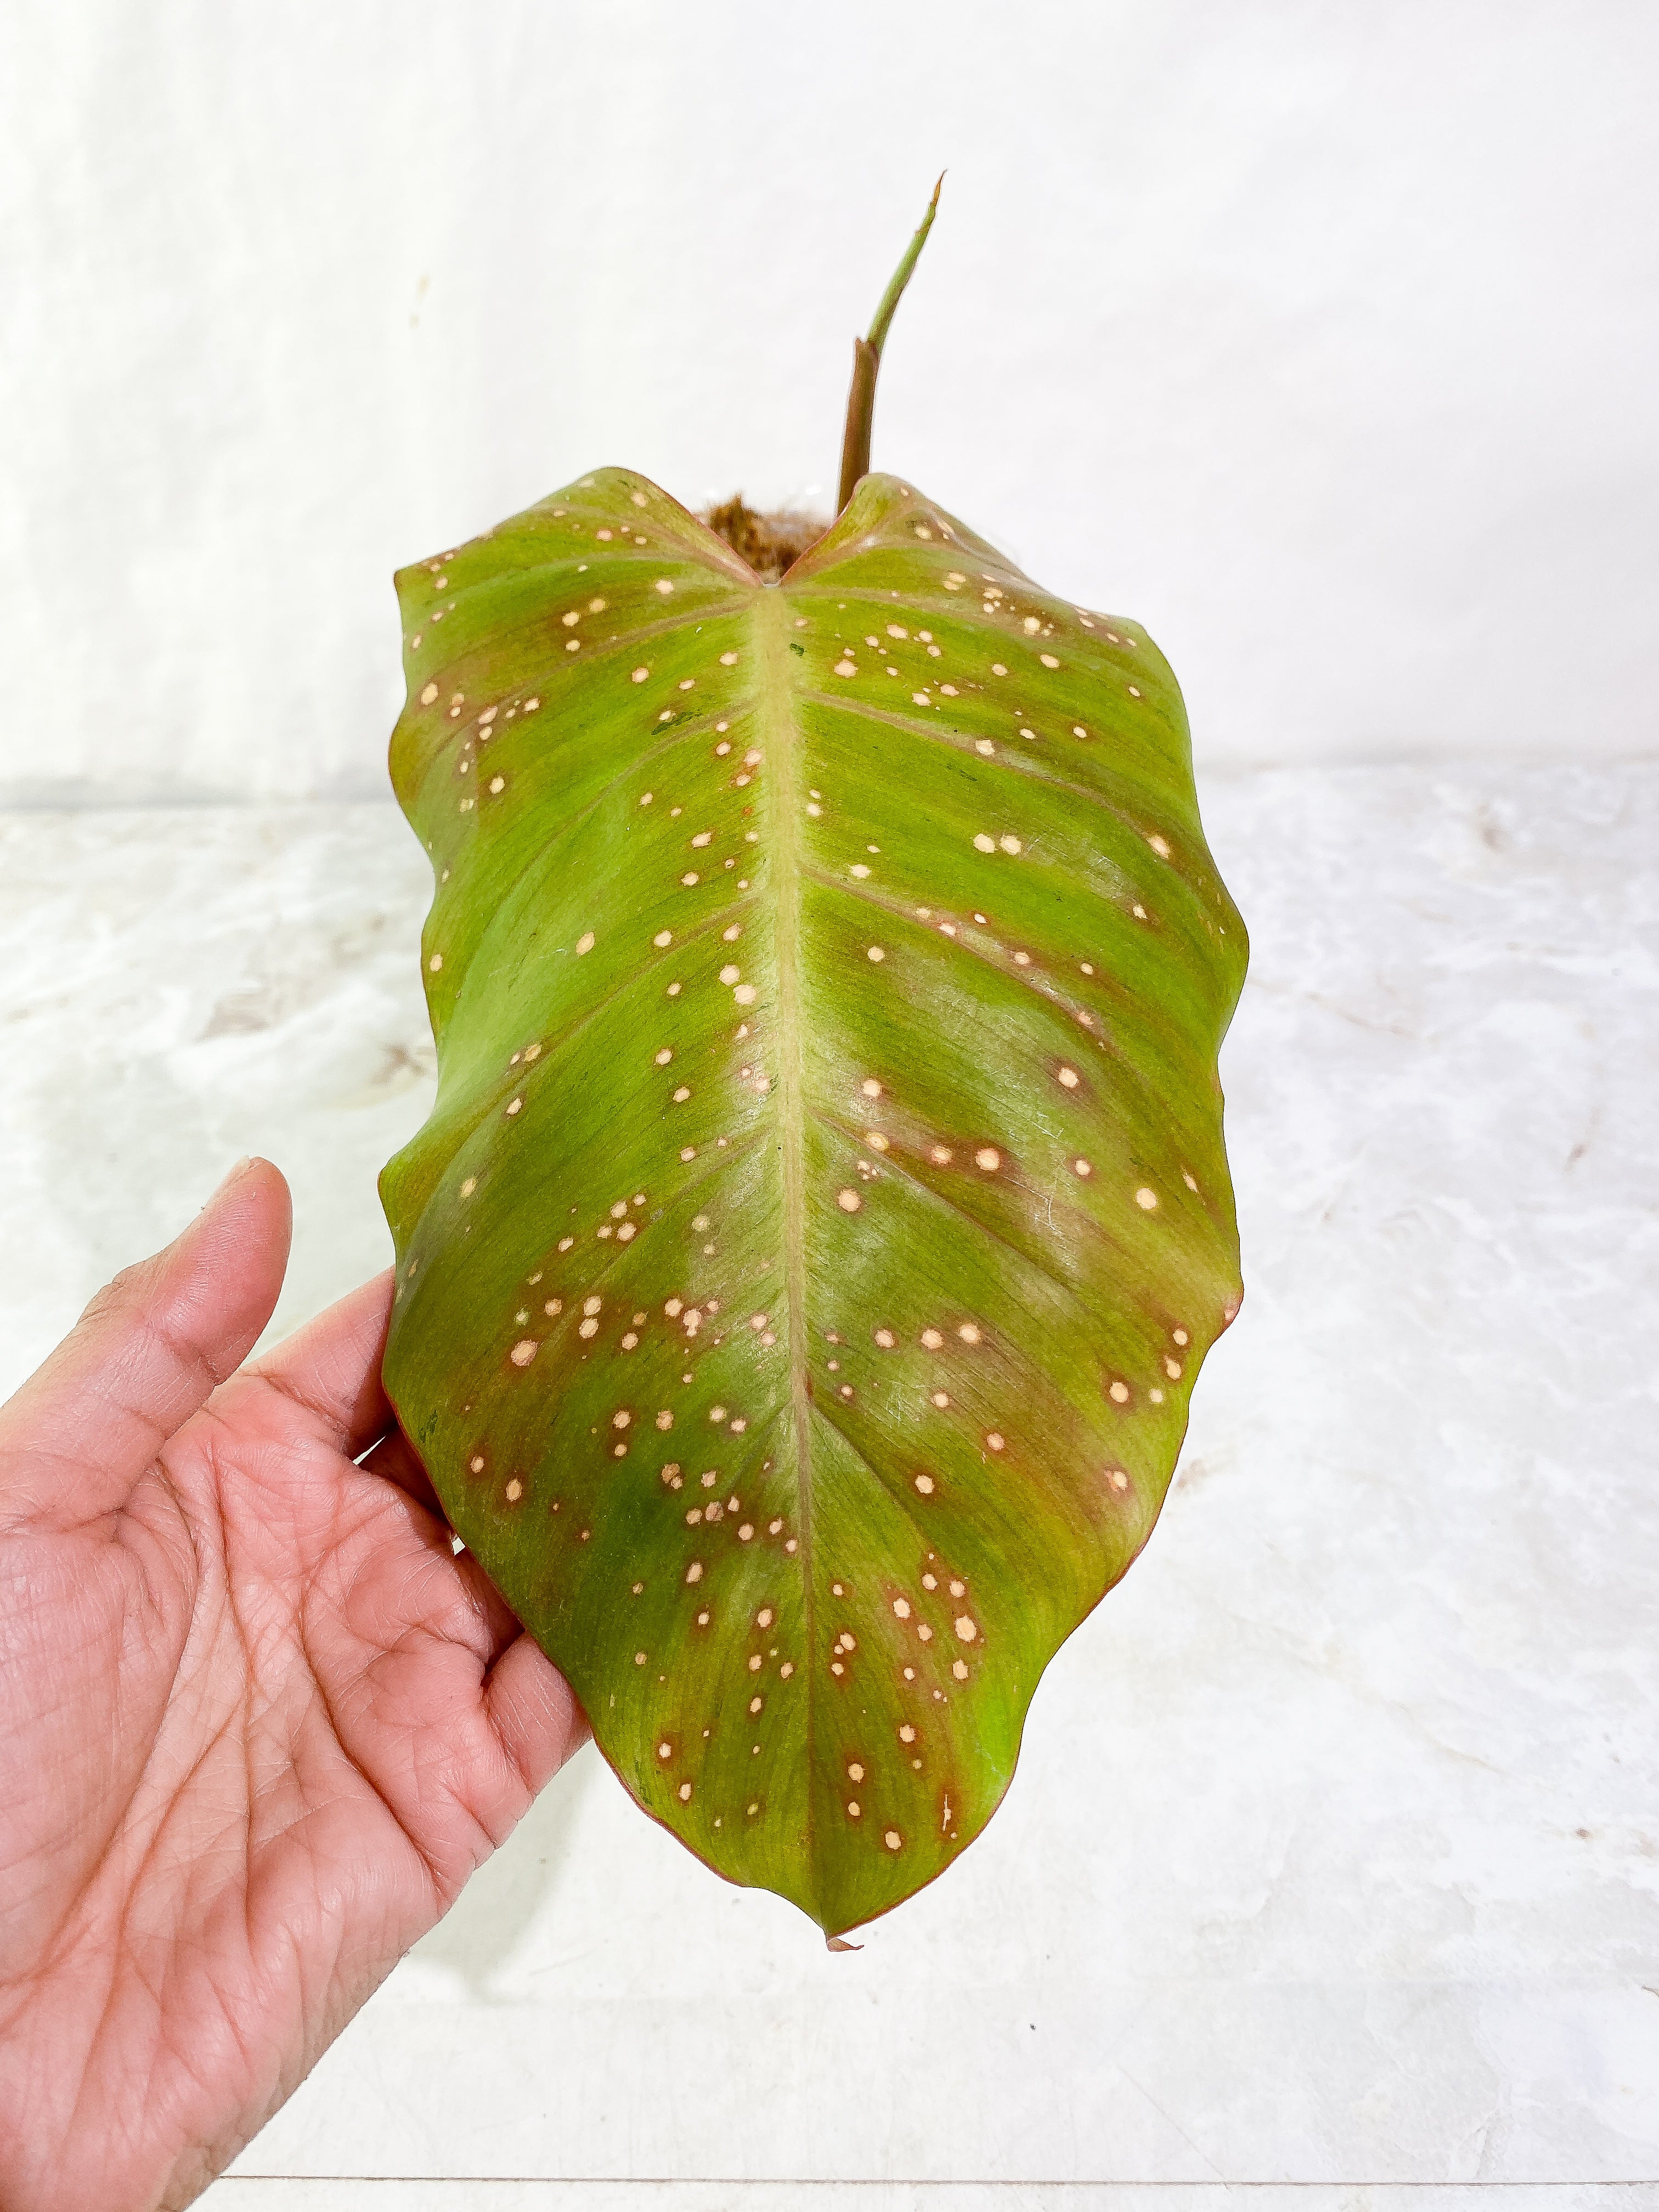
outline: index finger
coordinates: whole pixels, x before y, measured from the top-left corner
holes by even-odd
[[[355,1459],[395,1425],[395,1414],[381,1383],[381,1364],[391,1310],[394,1273],[389,1268],[340,1300],[245,1369],[246,1376],[274,1388],[311,1416],[320,1436],[347,1456]]]

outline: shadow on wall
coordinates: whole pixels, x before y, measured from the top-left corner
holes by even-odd
[[[600,1777],[600,1763],[591,1741],[577,1752],[538,1799],[514,1833],[471,1879],[447,1916],[411,1950],[410,1957],[453,1972],[465,1984],[468,1997],[481,2002],[508,2002],[508,1990],[495,1985],[504,1972],[508,1978],[534,1944],[536,1923],[561,1882],[583,1810]]]

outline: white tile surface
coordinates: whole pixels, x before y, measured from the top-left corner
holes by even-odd
[[[1146,1557],[1056,1660],[1033,1706],[1019,1777],[1003,1812],[949,1875],[838,1957],[777,1899],[725,1888],[634,1810],[591,1751],[581,1754],[240,2162],[238,2174],[345,2180],[226,2179],[208,2202],[270,2212],[674,2206],[681,2212],[1077,2206],[1219,2212],[1219,2184],[1327,2184],[1249,2194],[1264,2212],[1481,2207],[1652,2206],[1655,2194],[1568,2185],[1659,2182],[1659,1521],[1653,1396],[1659,1307],[1659,768],[1456,774],[1419,769],[1256,775],[1209,789],[1212,840],[1255,936],[1254,971],[1224,1061],[1249,1295],[1200,1386],[1182,1472]],[[168,1234],[236,1152],[265,1150],[296,1182],[300,1233],[284,1328],[382,1261],[374,1170],[425,1110],[430,1070],[414,954],[425,863],[395,813],[365,808],[0,818],[2,1363],[15,1381],[109,1270]]]
[[[359,2179],[319,2180],[231,2176],[204,2201],[215,2212],[1656,2212],[1659,2185],[1555,2185],[1529,2188],[1501,2185],[1391,2186],[869,2182],[600,2180],[391,2181],[370,2185]]]

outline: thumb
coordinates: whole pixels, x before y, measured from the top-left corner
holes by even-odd
[[[252,1158],[234,1168],[196,1219],[162,1252],[124,1271],[94,1299],[72,1332],[0,1412],[0,1527],[42,1519],[75,1526],[119,1507],[162,1445],[201,1406],[213,1389],[238,1366],[270,1316],[283,1278],[291,1234],[291,1201],[285,1179],[270,1163]]]

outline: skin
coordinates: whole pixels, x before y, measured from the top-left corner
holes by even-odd
[[[292,1215],[286,1182],[268,1162],[244,1162],[179,1239],[101,1291],[67,1340],[0,1413],[0,2212],[144,2212],[189,2204],[281,2105],[406,1949],[436,1922],[587,1731],[573,1693],[452,1537],[379,1383],[391,1278],[368,1283],[260,1360],[240,1365],[273,1310],[287,1261]]]

